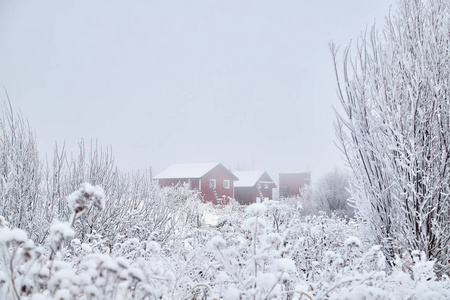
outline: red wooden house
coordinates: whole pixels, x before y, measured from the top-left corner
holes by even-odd
[[[234,198],[242,205],[246,205],[254,203],[259,203],[265,200],[273,199],[272,190],[276,185],[270,177],[265,171],[236,171],[232,173],[240,179],[235,183]]]
[[[172,186],[182,183],[189,183],[192,189],[196,189],[200,191],[205,201],[209,201],[216,205],[219,204],[228,204],[228,198],[234,198],[234,181],[239,179],[235,175],[221,164],[217,163],[206,163],[204,164],[178,164],[172,165],[154,177],[158,182],[161,187]]]
[[[296,197],[300,196],[301,189],[305,186],[311,184],[311,176],[310,172],[286,172],[284,173],[279,173],[279,194],[280,198]]]

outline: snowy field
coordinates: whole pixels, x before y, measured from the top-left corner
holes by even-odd
[[[285,203],[273,201],[248,206],[244,209],[233,202],[222,209],[214,209],[209,205],[200,203],[195,197],[185,198],[186,206],[180,208],[180,214],[186,213],[186,207],[194,208],[190,217],[183,216],[169,227],[160,228],[160,233],[140,234],[136,225],[132,230],[136,233],[114,237],[114,241],[99,232],[79,232],[81,222],[94,212],[105,213],[104,191],[100,188],[85,184],[67,198],[71,213],[69,222],[54,221],[44,244],[38,245],[30,239],[25,231],[9,228],[3,217],[0,223],[0,250],[2,265],[0,273],[0,299],[236,299],[450,299],[450,282],[446,277],[438,281],[433,269],[433,262],[426,260],[420,252],[405,253],[402,257],[397,257],[394,265],[389,265],[379,246],[366,244],[356,236],[359,228],[354,221],[324,216],[304,216],[301,209]],[[179,188],[172,193],[190,195],[189,191]],[[158,192],[167,194],[167,190]]]

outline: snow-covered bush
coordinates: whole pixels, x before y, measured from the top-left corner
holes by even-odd
[[[151,239],[141,239],[130,232],[111,247],[104,247],[106,238],[100,234],[93,232],[84,242],[75,236],[82,236],[73,230],[70,223],[77,224],[82,216],[102,207],[103,195],[100,188],[84,184],[67,198],[74,213],[75,222],[54,222],[45,246],[36,246],[23,230],[9,228],[4,218],[0,218],[0,299],[221,299],[359,299],[406,299],[445,299],[450,297],[450,281],[445,277],[439,281],[433,269],[434,261],[428,261],[423,253],[414,251],[398,257],[392,270],[387,268],[386,259],[379,246],[366,245],[356,236],[356,224],[336,217],[329,218],[324,215],[287,220],[277,227],[273,225],[273,211],[285,211],[285,203],[271,202],[251,205],[244,211],[239,209],[233,210],[231,222],[219,222],[216,226],[193,222],[184,223],[183,230],[177,227],[170,241],[161,243]],[[84,227],[74,227],[78,231]]]
[[[286,199],[288,202],[295,203],[301,207],[302,215],[306,216],[311,215],[318,215],[323,212],[330,216],[333,214],[345,218],[349,219],[354,217],[354,207],[351,206],[349,202],[350,194],[348,191],[349,185],[349,175],[343,171],[336,168],[322,176],[318,181],[313,184],[304,186],[301,190],[300,196],[296,198]]]
[[[58,299],[71,299],[80,294],[79,283],[76,279],[74,271],[71,264],[54,258],[67,241],[73,238],[74,234],[72,227],[77,216],[86,209],[93,207],[101,209],[105,200],[103,192],[101,188],[85,183],[67,198],[73,213],[71,223],[54,221],[51,227],[46,249],[40,246],[36,247],[33,241],[29,239],[26,232],[17,228],[9,229],[3,220],[0,230],[0,251],[1,263],[0,277],[4,279],[0,285],[2,295],[7,299],[19,299],[30,296],[36,297],[40,294],[56,297]]]
[[[450,47],[450,2],[446,0],[398,0],[397,10],[387,17],[383,29],[374,28],[362,36],[354,47],[349,47],[345,50],[341,69],[337,67],[337,47],[332,46],[338,85],[338,96],[342,106],[342,113],[338,117],[336,126],[339,143],[353,174],[350,187],[352,197],[357,209],[356,215],[368,242],[383,245],[382,249],[392,264],[397,256],[406,251],[423,250],[428,260],[436,260],[435,266],[443,274],[450,273],[450,244],[448,240],[450,229],[450,170],[449,166],[450,150],[450,103],[448,99],[450,95]]]
[[[350,197],[350,193],[348,192],[349,184],[349,174],[346,173],[335,168],[335,169],[322,176],[314,186],[314,200],[317,204],[318,209],[325,212],[329,215],[334,214],[344,218],[352,218],[354,215],[354,208],[349,205],[348,200]]]
[[[252,204],[246,208],[247,218],[242,221],[240,237],[224,234],[224,237],[216,236],[211,239],[207,245],[207,249],[212,255],[212,271],[209,285],[213,293],[219,297],[234,299],[249,299],[253,298],[260,299],[269,299],[288,291],[292,285],[291,274],[296,272],[295,261],[281,256],[283,252],[282,237],[276,233],[268,233],[264,216],[267,211],[267,206],[263,204]]]
[[[177,230],[183,230],[185,224],[200,222],[201,216],[199,196],[198,191],[193,191],[188,186],[183,185],[167,188],[160,188],[152,183],[150,176],[147,172],[126,173],[121,171],[116,167],[110,150],[104,150],[91,143],[89,150],[87,152],[84,142],[80,142],[78,156],[68,158],[63,148],[60,152],[55,147],[55,156],[52,167],[47,170],[45,195],[49,200],[44,205],[50,210],[47,214],[48,229],[54,218],[65,219],[70,218],[72,211],[64,197],[85,182],[89,182],[104,187],[104,193],[107,197],[102,212],[92,210],[79,216],[75,225],[77,237],[83,242],[97,240],[92,236],[101,236],[101,247],[112,249],[115,244],[122,242],[132,236],[142,240],[150,239],[162,243],[169,243]]]
[[[45,216],[45,210],[41,207],[42,185],[42,166],[39,157],[35,135],[27,122],[21,115],[14,112],[10,102],[0,105],[0,212],[3,216],[13,227],[17,227],[28,231],[34,238],[41,237],[45,231],[41,223]]]

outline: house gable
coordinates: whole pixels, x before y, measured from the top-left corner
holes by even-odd
[[[272,189],[277,187],[276,185],[270,177],[265,171],[235,171],[234,174],[240,179],[235,184],[235,199],[242,205],[246,205],[256,203],[258,199],[262,201],[265,199],[273,199]]]
[[[263,184],[267,184],[272,188],[276,188],[277,186],[268,174],[267,172],[263,171],[236,171],[232,173],[235,174],[239,179],[240,180],[235,183],[235,187],[254,187],[259,183]]]

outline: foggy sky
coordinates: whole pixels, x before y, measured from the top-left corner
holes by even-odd
[[[35,131],[40,152],[51,154],[56,141],[59,145],[65,141],[69,150],[76,151],[80,139],[97,140],[100,146],[107,147],[111,145],[117,166],[126,171],[141,170],[152,166],[155,174],[174,163],[219,162],[233,169],[265,169],[273,176],[282,171],[311,171],[314,179],[333,169],[344,165],[340,152],[334,145],[333,106],[338,106],[334,73],[328,42],[332,40],[343,47],[376,21],[380,28],[394,1],[353,0],[269,1],[220,0],[160,1],[98,1],[86,0],[68,1],[52,0],[30,1],[0,0],[0,84],[6,88],[14,108],[26,117]],[[1,91],[0,102],[6,98]]]

